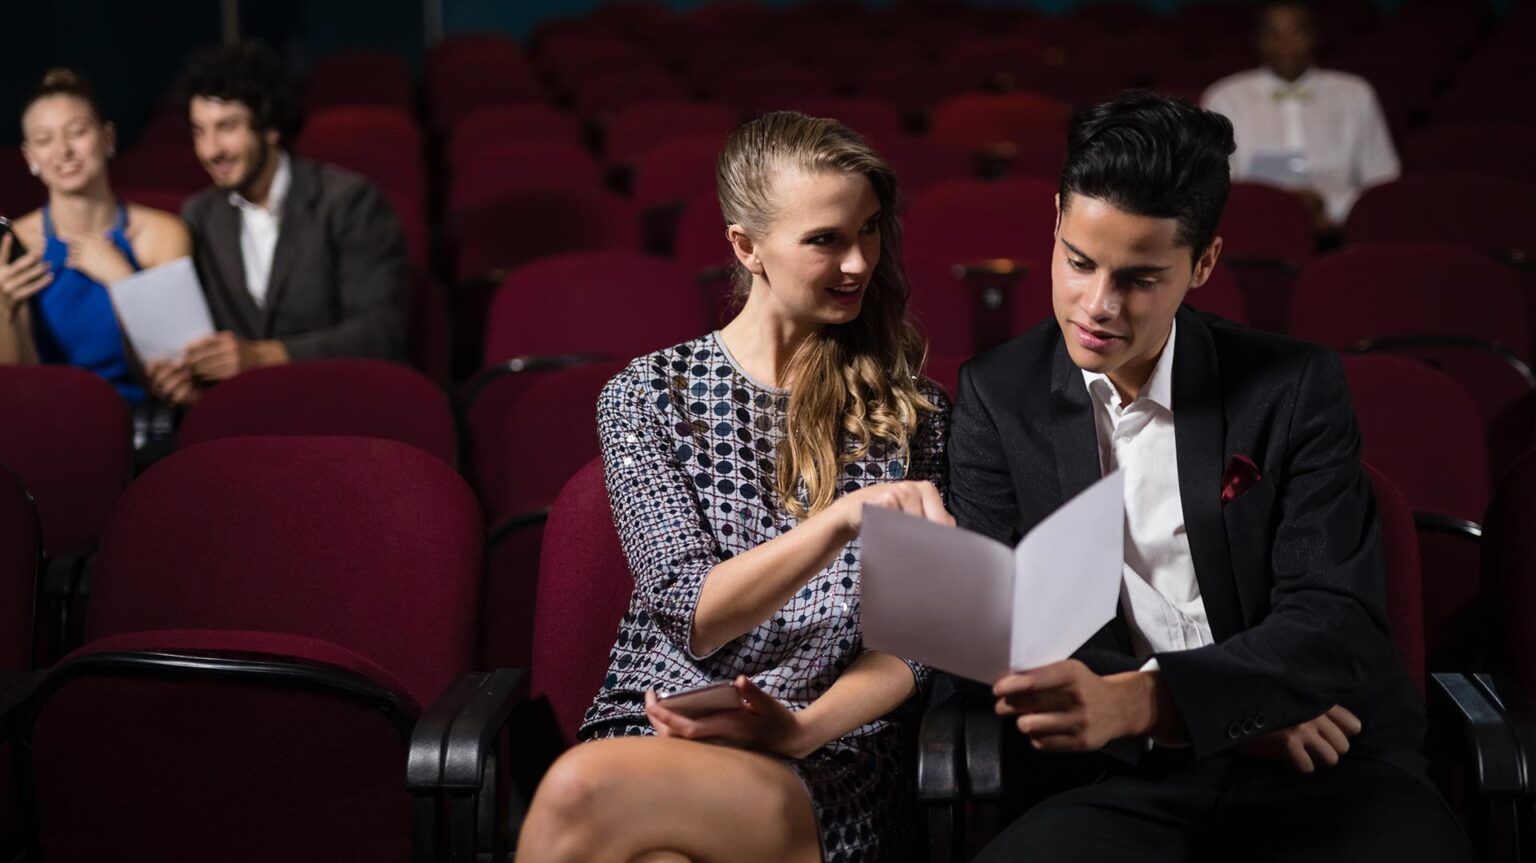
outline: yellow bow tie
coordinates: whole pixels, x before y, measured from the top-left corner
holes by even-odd
[[[1281,88],[1273,91],[1272,96],[1273,100],[1278,102],[1287,99],[1295,99],[1301,101],[1307,101],[1311,99],[1313,95],[1310,89],[1305,88],[1293,89],[1285,89]]]

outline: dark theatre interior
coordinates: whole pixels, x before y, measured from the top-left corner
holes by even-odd
[[[509,860],[540,773],[567,747],[603,678],[632,584],[604,488],[594,407],[600,390],[630,359],[704,334],[728,321],[732,259],[716,194],[715,155],[738,124],[773,109],[836,118],[862,134],[897,170],[911,312],[929,343],[924,373],[953,394],[963,362],[1050,317],[1053,202],[1073,111],[1136,87],[1199,100],[1217,79],[1258,66],[1253,2],[689,2],[169,3],[163,8],[81,1],[5,11],[6,82],[0,85],[0,213],[14,220],[46,204],[49,190],[29,171],[16,121],[46,70],[69,65],[89,75],[119,136],[109,175],[117,198],[175,213],[209,183],[173,86],[187,54],[200,45],[257,38],[273,47],[302,89],[303,124],[291,151],[359,173],[380,187],[403,231],[410,271],[407,363],[337,357],[246,371],[184,409],[129,404],[92,372],[51,362],[0,366],[0,860]],[[1340,0],[1313,4],[1319,67],[1353,73],[1373,86],[1401,166],[1397,178],[1364,188],[1345,218],[1321,232],[1302,197],[1255,179],[1235,180],[1218,233],[1225,242],[1216,272],[1187,302],[1241,324],[1322,344],[1341,353],[1381,522],[1391,636],[1427,708],[1429,772],[1483,861],[1536,860],[1536,604],[1536,2]],[[915,726],[913,786],[923,815],[906,860],[965,860],[1036,798],[1029,781],[999,768],[1015,738],[997,718],[934,697]]]

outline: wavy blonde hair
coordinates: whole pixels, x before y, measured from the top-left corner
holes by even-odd
[[[904,461],[909,455],[909,440],[922,414],[938,410],[921,392],[916,381],[927,351],[923,338],[905,313],[910,288],[902,261],[896,178],[889,164],[856,133],[836,120],[810,117],[794,112],[772,112],[743,125],[732,135],[717,160],[719,202],[726,225],[740,225],[754,240],[766,235],[776,214],[774,195],[775,180],[787,171],[853,173],[868,178],[880,204],[881,251],[857,318],[847,323],[827,326],[802,343],[790,359],[785,375],[793,384],[787,409],[785,442],[779,449],[774,487],[782,508],[799,519],[825,509],[835,499],[842,467],[868,455],[881,442],[895,448]],[[734,302],[743,303],[752,286],[752,275],[737,263]]]

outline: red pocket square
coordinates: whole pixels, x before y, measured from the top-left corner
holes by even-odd
[[[1222,481],[1221,501],[1225,505],[1248,491],[1260,481],[1261,477],[1260,471],[1254,461],[1246,455],[1238,454],[1233,456],[1224,474]]]

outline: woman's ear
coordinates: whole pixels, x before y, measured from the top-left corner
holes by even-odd
[[[738,224],[732,224],[727,227],[727,238],[739,263],[749,272],[755,275],[764,275],[764,269],[752,238],[746,233],[744,228]]]
[[[103,123],[103,134],[105,146],[105,153],[108,159],[115,157],[117,149],[117,135],[115,125],[112,121],[107,121]]]

